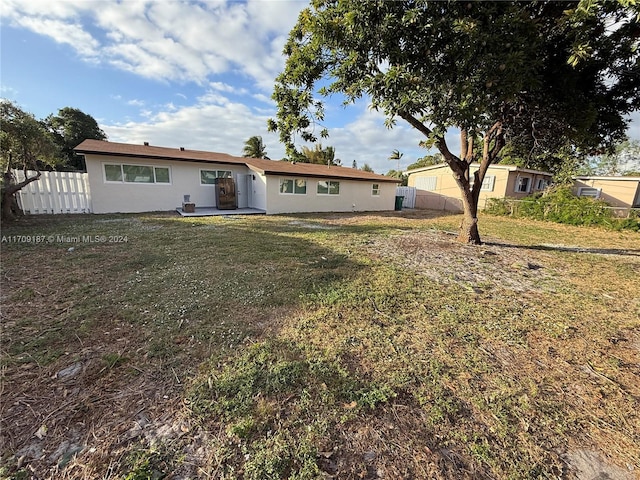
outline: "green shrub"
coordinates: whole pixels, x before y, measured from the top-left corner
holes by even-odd
[[[512,199],[489,199],[484,212],[495,215],[508,215],[555,222],[565,224],[574,225],[601,226],[617,230],[623,230],[640,231],[640,220],[637,213],[634,209],[629,218],[623,219],[616,218],[612,210],[607,203],[601,200],[584,197],[576,197],[569,187],[563,186],[541,193],[537,193],[524,198],[520,202]]]

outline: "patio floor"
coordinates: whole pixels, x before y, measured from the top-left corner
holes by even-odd
[[[214,207],[196,207],[195,212],[191,213],[184,212],[181,207],[175,210],[182,216],[187,217],[214,216],[225,215],[247,215],[266,214],[266,211],[253,208],[242,208],[221,210]]]

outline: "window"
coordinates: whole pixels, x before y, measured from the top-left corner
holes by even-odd
[[[530,190],[530,183],[531,179],[528,177],[518,177],[516,185],[515,192],[524,193],[528,193]]]
[[[299,194],[303,195],[306,194],[306,180],[298,179],[280,179],[280,183],[279,192],[282,194]]]
[[[215,185],[215,178],[229,178],[232,176],[232,172],[227,170],[200,170],[200,181],[201,185]]]
[[[317,194],[324,195],[339,195],[340,182],[334,181],[319,181],[317,185]]]
[[[122,182],[122,165],[104,165],[105,171],[105,177],[106,181],[113,182]]]
[[[170,184],[170,172],[168,167],[157,167],[145,165],[109,164],[104,164],[105,176],[105,181],[110,182],[141,183],[152,184],[157,183],[166,184]]]
[[[379,184],[372,184],[372,195],[374,196],[378,196],[380,195],[380,191]]]
[[[428,191],[432,191],[436,190],[437,182],[437,176],[432,176],[430,177],[417,177],[415,183],[416,190],[417,189]]]
[[[494,189],[495,184],[496,176],[490,175],[486,175],[484,179],[481,187],[481,191],[493,191]]]
[[[537,180],[536,185],[536,190],[544,190],[549,184],[548,180],[541,178]]]
[[[581,197],[588,197],[596,199],[600,197],[600,195],[601,189],[589,187],[581,187],[578,191],[578,196]]]

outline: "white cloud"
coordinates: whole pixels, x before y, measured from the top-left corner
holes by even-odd
[[[103,0],[78,2],[72,1],[32,1],[6,0],[3,14],[12,24],[49,37],[58,43],[70,45],[80,57],[88,61],[98,61],[143,77],[166,81],[193,82],[204,85],[212,76],[233,71],[252,79],[257,88],[270,92],[275,76],[284,64],[281,52],[286,36],[296,20],[299,10],[307,3],[293,0],[274,1],[252,0],[246,3],[217,1],[197,2],[111,1]]]
[[[203,97],[196,105],[176,108],[164,107],[156,112],[150,112],[147,120],[140,122],[131,121],[121,124],[101,125],[111,141],[140,144],[147,141],[154,145],[172,147],[184,146],[184,148],[221,152],[237,155],[241,155],[244,142],[253,135],[261,135],[267,147],[267,152],[271,158],[283,158],[284,149],[277,140],[277,135],[266,131],[267,116],[256,116],[246,105],[231,102],[227,99],[215,98]]]
[[[71,45],[85,60],[94,60],[98,55],[100,43],[88,33],[84,31],[81,25],[74,23],[69,23],[59,20],[43,18],[25,17],[20,17],[15,23],[36,33],[50,37],[58,43]]]

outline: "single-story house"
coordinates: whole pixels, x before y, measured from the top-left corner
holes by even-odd
[[[174,148],[119,143],[95,140],[86,140],[75,148],[76,153],[83,155],[86,163],[93,213],[126,213],[173,210],[181,208],[186,197],[197,208],[217,208],[219,198],[216,189],[224,178],[234,179],[235,207],[261,210],[268,214],[313,212],[383,211],[394,209],[398,179],[350,168],[239,157],[221,153]]]
[[[626,208],[640,208],[640,177],[608,176],[579,176],[574,179],[574,193],[578,196],[583,196],[601,199],[610,205],[615,207]]]
[[[456,211],[463,211],[460,191],[451,170],[446,163],[407,171],[408,179],[408,186],[416,188],[416,208]],[[496,164],[489,166],[482,185],[479,198],[479,208],[484,208],[488,198],[513,198],[518,199],[538,191],[544,190],[552,181],[552,174],[546,172],[521,168],[516,166]],[[470,169],[470,178],[473,179],[474,172],[478,170],[480,164],[471,164]]]

